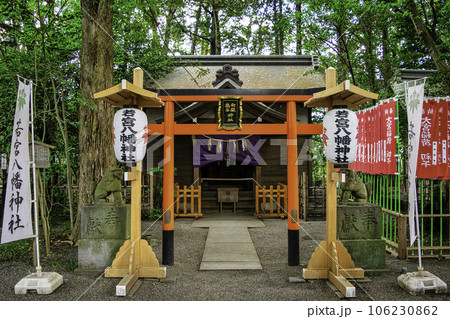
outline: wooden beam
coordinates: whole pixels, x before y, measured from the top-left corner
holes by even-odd
[[[297,124],[297,134],[300,135],[318,135],[322,134],[323,126],[322,124]]]
[[[356,296],[356,292],[355,287],[342,276],[340,275],[336,275],[331,271],[329,271],[328,276],[329,281],[337,288],[338,288],[341,293],[347,298],[357,297]]]
[[[139,277],[138,274],[138,270],[135,270],[133,274],[129,274],[125,275],[121,281],[120,281],[116,287],[116,296],[127,296],[129,292]]]
[[[235,134],[244,135],[258,134],[279,135],[287,135],[287,128],[286,124],[280,124],[242,124],[242,130],[235,130],[231,131],[223,130],[218,130],[218,124],[174,124],[174,135],[194,135],[198,134],[213,135],[237,135]]]
[[[273,124],[242,124],[242,130],[227,131],[225,130],[218,130],[218,124],[180,124],[174,123],[174,135],[195,135],[199,134],[210,135],[250,135],[254,134],[263,135],[287,135],[287,127],[285,123]],[[297,124],[297,135],[311,135],[322,134],[322,124]],[[149,134],[158,134],[163,135],[165,129],[164,124],[148,124]]]
[[[291,101],[294,102],[305,102],[313,97],[310,95],[242,95],[243,102],[270,102],[268,103],[287,102]],[[219,97],[223,97],[225,95],[181,95],[175,96],[159,96],[159,99],[164,102],[170,101],[171,102],[219,102]]]

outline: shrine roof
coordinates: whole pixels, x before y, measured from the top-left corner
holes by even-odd
[[[161,96],[164,90],[181,89],[189,90],[204,89],[212,89],[218,86],[217,78],[220,71],[227,65],[238,73],[241,83],[241,88],[255,90],[261,89],[265,90],[276,89],[300,89],[323,88],[325,85],[325,77],[323,72],[317,70],[317,56],[309,55],[286,55],[248,56],[223,55],[209,56],[196,56],[189,55],[185,56],[176,56],[176,67],[168,74],[164,77],[156,80],[144,83],[145,87],[149,89],[158,89]]]

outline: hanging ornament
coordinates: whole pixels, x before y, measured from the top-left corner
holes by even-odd
[[[222,141],[218,141],[217,143],[216,152],[218,154],[222,152]]]
[[[248,139],[244,138],[241,143],[242,149],[243,151],[247,151],[248,150],[247,141],[247,140]]]

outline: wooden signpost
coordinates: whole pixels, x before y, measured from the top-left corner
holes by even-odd
[[[342,181],[342,174],[337,173],[333,164],[327,161],[326,182],[326,241],[322,241],[316,249],[310,260],[306,269],[303,269],[303,277],[306,279],[327,279],[335,286],[336,286],[345,297],[356,297],[355,287],[347,280],[348,278],[357,279],[364,278],[364,270],[360,268],[356,268],[352,259],[347,250],[341,242],[337,240],[337,190],[336,183]],[[304,104],[309,107],[327,107],[330,111],[334,105],[346,105],[351,108],[369,101],[373,99],[377,99],[378,95],[364,90],[352,85],[349,81],[345,81],[336,86],[336,71],[333,67],[326,70],[326,90],[314,94],[314,96]]]
[[[126,296],[139,277],[156,278],[166,278],[166,268],[160,266],[152,249],[146,240],[141,239],[141,188],[142,162],[138,162],[125,176],[125,180],[131,181],[131,235],[129,240],[125,241],[123,245],[118,252],[110,267],[105,269],[105,277],[124,277],[116,287],[116,295],[121,296]],[[143,74],[142,69],[138,68],[134,70],[133,84],[124,80],[119,84],[106,90],[94,94],[94,98],[102,100],[116,107],[120,107],[126,105],[136,105],[141,109],[144,107],[161,107],[163,103],[157,98],[156,93],[148,91],[143,89]]]

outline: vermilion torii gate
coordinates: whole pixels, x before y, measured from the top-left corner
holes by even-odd
[[[187,90],[179,89],[163,90],[158,99],[156,93],[143,89],[143,77],[142,70],[138,68],[134,70],[134,85],[124,80],[116,86],[95,94],[95,98],[101,99],[115,107],[120,107],[126,105],[137,105],[140,109],[148,107],[160,107],[164,102],[164,122],[160,124],[148,124],[148,134],[160,134],[164,136],[163,207],[163,265],[174,265],[174,139],[175,135],[233,135],[237,133],[241,135],[285,135],[287,139],[287,147],[288,243],[288,265],[293,266],[299,265],[299,199],[298,188],[299,184],[297,160],[298,154],[297,135],[307,135],[322,134],[322,124],[300,124],[297,120],[296,103],[304,103],[314,96],[312,94],[322,89],[191,89]],[[195,102],[219,102],[219,97],[241,97],[243,102],[287,103],[286,122],[269,124],[264,123],[242,124],[242,130],[219,130],[219,124],[179,124],[174,121],[174,109],[175,103]],[[140,187],[141,163],[131,169],[134,182],[134,188],[136,195],[132,201],[131,242],[140,242]],[[122,276],[127,273],[130,277],[125,280],[129,290],[130,283],[134,283],[137,276],[162,276],[162,269],[158,268],[156,261],[148,262],[150,266],[133,275],[131,270],[139,268],[130,256],[130,270],[121,264],[110,271],[112,276]]]
[[[159,98],[164,102],[164,122],[160,124],[148,124],[149,134],[159,134],[164,135],[163,205],[163,265],[174,265],[174,154],[174,135],[233,135],[237,134],[248,135],[254,134],[265,135],[285,135],[287,139],[287,176],[288,198],[288,265],[293,266],[299,265],[299,199],[298,188],[299,184],[297,160],[298,154],[297,135],[305,135],[322,134],[322,124],[300,124],[297,120],[296,103],[303,103],[312,97],[312,90],[285,90],[271,89],[267,90],[233,89],[220,90],[214,89],[177,90],[173,89],[160,94]],[[260,123],[250,124],[242,124],[242,130],[218,130],[218,124],[179,124],[174,121],[174,107],[177,102],[218,102],[219,98],[224,96],[231,97],[242,97],[242,102],[262,102],[271,103],[287,102],[287,121],[283,123],[265,124]]]

